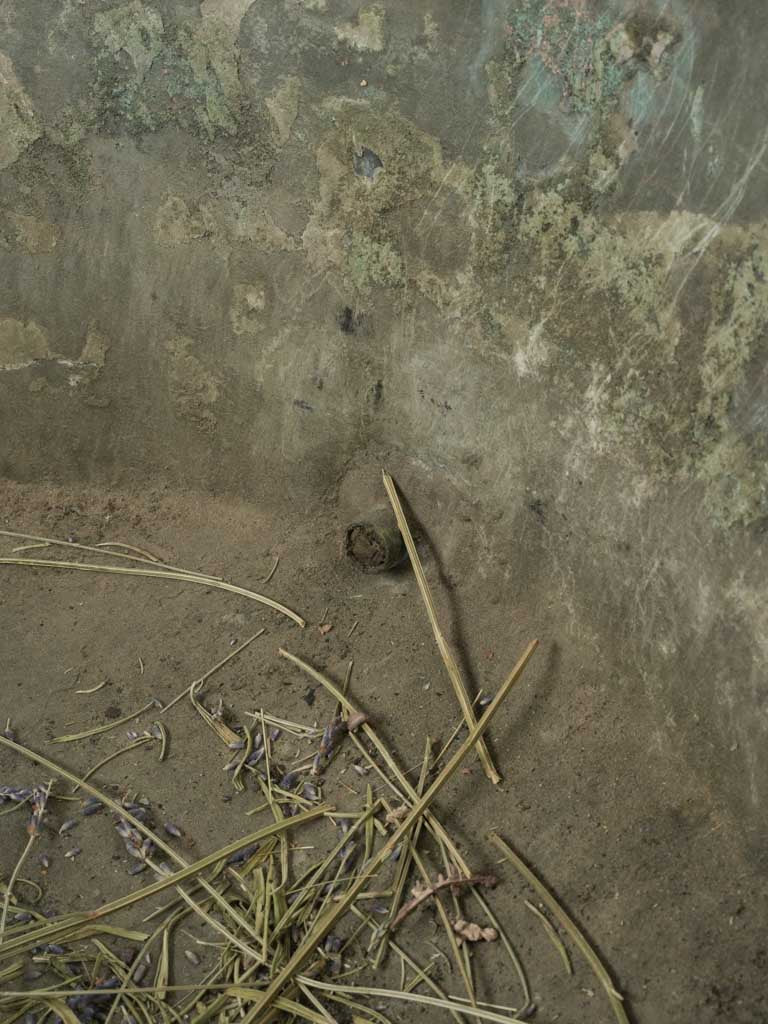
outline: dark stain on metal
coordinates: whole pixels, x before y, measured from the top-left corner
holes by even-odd
[[[342,332],[348,334],[355,334],[357,319],[353,310],[350,306],[344,306],[337,315],[337,324]]]
[[[382,161],[378,155],[372,150],[367,147],[361,147],[359,152],[354,153],[353,158],[353,162],[354,172],[359,176],[375,181],[378,174],[382,172],[384,166]]]

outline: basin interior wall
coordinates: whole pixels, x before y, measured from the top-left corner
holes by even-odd
[[[238,598],[159,583],[0,566],[0,716],[14,716],[30,745],[171,696],[260,627],[268,630],[220,681],[225,699],[324,720],[333,706],[276,656],[286,643],[339,680],[353,658],[352,690],[410,764],[420,761],[425,735],[445,738],[460,714],[409,570],[361,576],[340,555],[342,527],[385,503],[382,467],[398,481],[446,632],[472,689],[493,692],[533,636],[541,647],[490,736],[503,783],[493,788],[473,761],[442,802],[467,855],[482,868],[496,861],[484,833],[496,825],[552,884],[607,958],[638,1024],[767,1020],[768,630],[766,527],[768,512],[768,130],[765,119],[768,16],[760,0],[626,3],[615,0],[78,0],[0,0],[0,528],[91,543],[118,539],[254,588],[280,557],[266,591],[307,616],[305,632]],[[198,827],[201,853],[243,827],[242,810],[225,805],[220,753],[183,709],[170,768],[156,784]],[[509,909],[543,1020],[610,1020],[610,1008],[583,963],[572,981],[522,903],[526,889],[506,874],[498,897]],[[494,949],[473,957],[502,1002],[519,998]],[[88,890],[60,865],[58,898],[87,900]],[[113,890],[94,856],[78,861],[102,896]],[[113,686],[87,700],[71,696],[78,673],[87,687],[108,676]],[[116,783],[149,767],[139,754],[109,776]],[[0,864],[11,868],[19,851],[1,827]],[[96,748],[61,752],[79,769],[96,760]],[[2,782],[29,770],[1,751]],[[109,860],[111,838],[93,840]]]

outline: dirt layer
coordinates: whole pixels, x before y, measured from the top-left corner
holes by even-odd
[[[730,816],[683,761],[648,748],[651,714],[641,694],[617,694],[576,637],[559,636],[556,609],[549,621],[532,621],[523,602],[512,602],[503,586],[472,574],[472,544],[447,535],[424,546],[425,563],[444,621],[475,687],[493,690],[533,635],[543,641],[532,667],[492,729],[492,749],[505,781],[494,789],[473,759],[444,793],[438,809],[474,868],[500,876],[494,902],[526,966],[540,1022],[605,1022],[613,1018],[598,984],[574,950],[575,976],[569,979],[542,929],[522,901],[532,895],[484,839],[489,826],[498,828],[553,887],[606,957],[637,1024],[767,1022],[766,859],[754,837],[741,835]],[[265,591],[307,617],[305,631],[258,604],[199,586],[61,571],[0,567],[0,718],[10,718],[20,741],[80,773],[125,742],[125,728],[77,743],[57,746],[52,739],[127,715],[154,697],[167,701],[258,629],[267,631],[210,681],[210,700],[222,698],[234,722],[261,708],[303,722],[325,722],[334,710],[328,697],[276,654],[280,645],[302,655],[338,681],[354,659],[351,693],[373,718],[407,767],[418,763],[426,736],[446,740],[459,716],[408,567],[373,576],[358,573],[341,557],[341,519],[335,504],[270,516],[250,504],[157,491],[139,495],[25,486],[0,484],[0,527],[93,543],[111,539],[144,547],[168,561],[226,577],[256,590],[279,555],[279,566]],[[183,830],[184,856],[202,855],[258,826],[244,813],[258,802],[254,791],[234,796],[222,747],[185,700],[169,712],[170,752],[163,765],[147,746],[118,758],[97,775],[99,784],[142,793]],[[142,884],[127,874],[128,858],[104,815],[81,823],[75,840],[55,833],[65,813],[58,807],[26,873],[44,888],[43,906],[56,911],[88,909]],[[489,999],[520,1006],[520,990],[497,943],[489,943],[472,956],[478,982]],[[426,908],[403,924],[401,939],[423,963],[447,948],[438,923]],[[6,879],[25,841],[23,813],[0,818],[0,871]],[[26,785],[41,780],[28,763],[0,750],[0,783]],[[328,798],[357,805],[364,796],[363,782],[350,771],[328,786]],[[444,1021],[443,1013],[393,1007],[392,1020]],[[440,956],[436,977],[457,994],[461,987]],[[179,944],[213,937],[192,922]],[[176,980],[194,979],[196,969],[183,960],[175,968]],[[72,862],[62,856],[76,842],[84,852]],[[43,875],[37,857],[44,849],[52,862]],[[75,694],[104,680],[108,683],[92,695]],[[2,554],[23,542],[3,538]],[[379,980],[398,983],[390,966]]]

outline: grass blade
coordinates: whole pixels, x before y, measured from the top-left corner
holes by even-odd
[[[607,995],[617,1021],[621,1024],[630,1024],[623,1003],[623,998],[616,989],[608,972],[582,932],[546,887],[528,866],[506,842],[496,832],[489,832],[488,838],[525,879],[571,938],[589,963]]]
[[[161,1001],[165,1001],[167,997],[167,988],[169,981],[170,957],[170,925],[168,925],[162,930],[161,950],[158,960],[155,977],[155,986],[157,990],[157,998]]]
[[[57,743],[66,743],[73,742],[96,735],[105,733],[121,726],[139,717],[147,711],[156,706],[156,701],[153,699],[146,704],[139,710],[107,723],[79,733],[55,737],[52,742]]]
[[[387,472],[383,471],[383,481],[401,533],[403,537],[438,648],[454,690],[468,728],[472,728],[476,721],[475,714],[459,669],[439,624],[434,604],[418,553],[392,478]],[[493,764],[485,742],[481,739],[477,746],[477,751],[486,775],[494,785],[502,781]]]
[[[552,924],[539,908],[529,901],[525,899],[524,904],[540,921],[548,937],[560,956],[564,964],[566,971],[569,975],[573,975],[573,970],[568,953],[563,942]]]

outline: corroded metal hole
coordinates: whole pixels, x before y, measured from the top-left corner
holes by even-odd
[[[347,526],[344,532],[342,545],[343,553],[349,559],[362,571],[368,573],[382,572],[393,568],[403,561],[406,553],[402,537],[392,514],[388,509],[378,509],[363,519]]]

